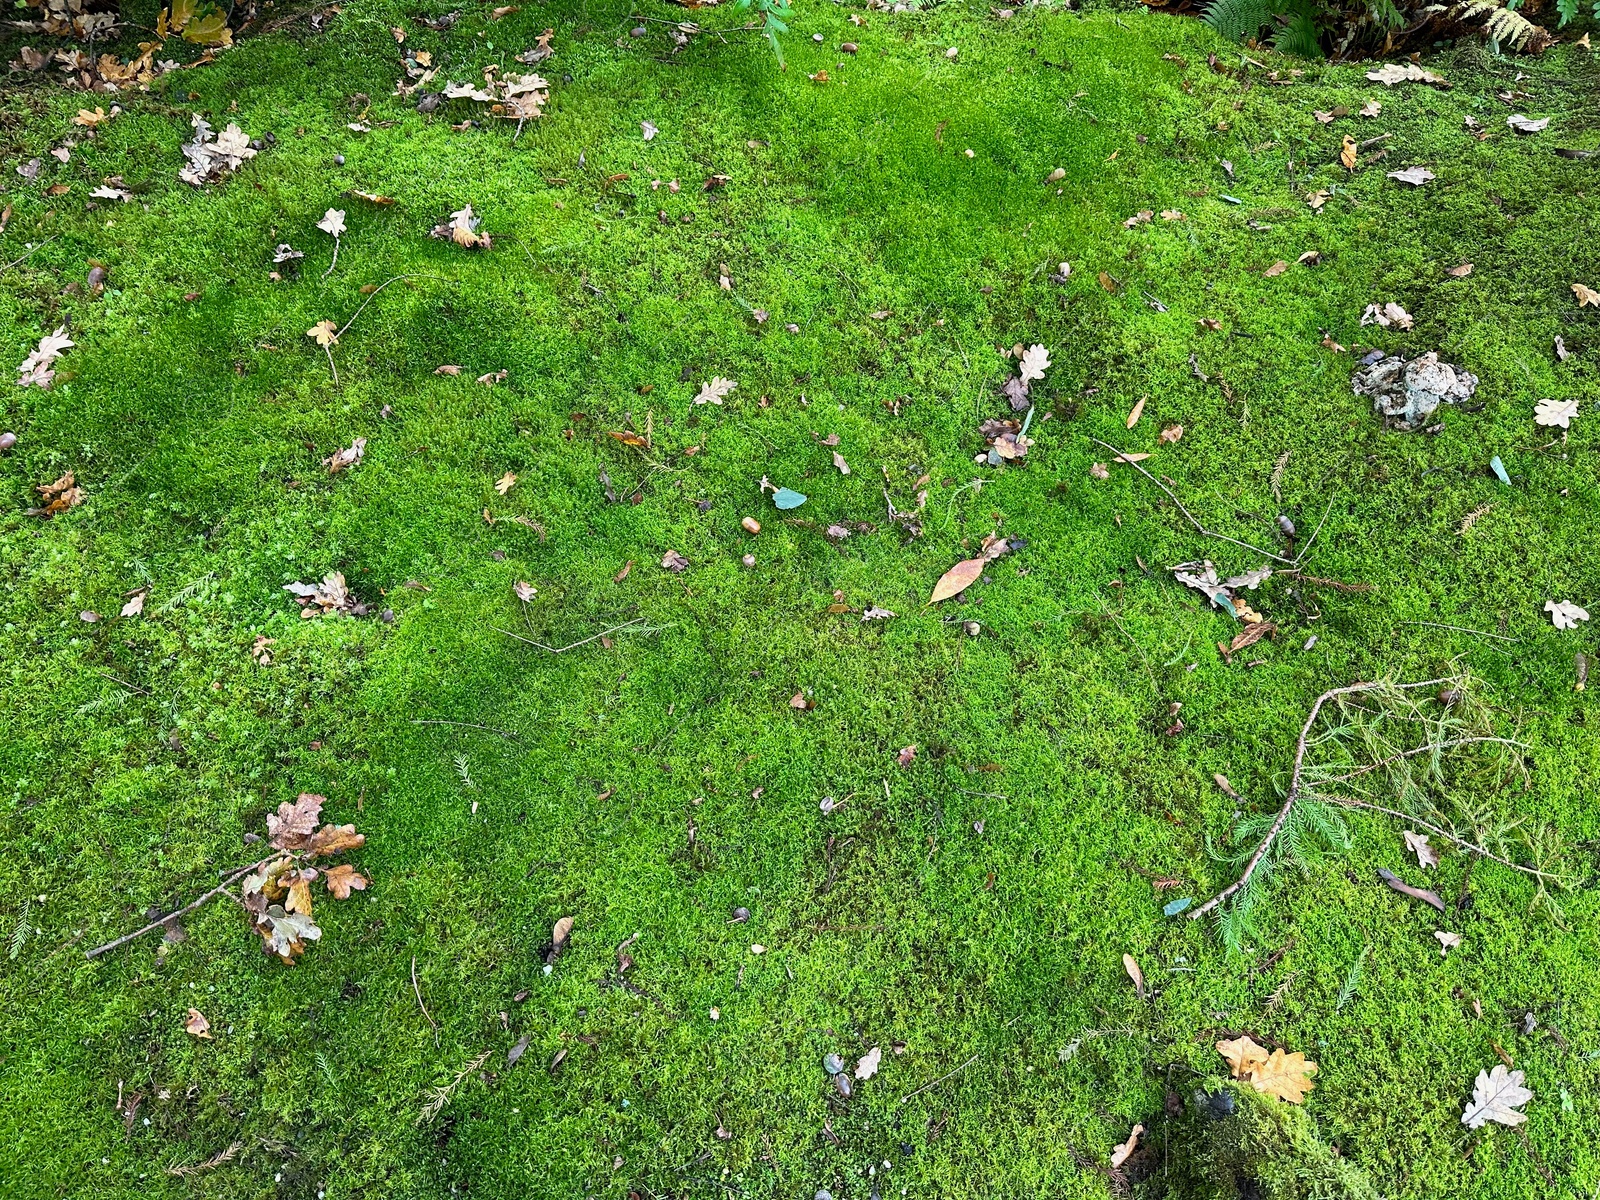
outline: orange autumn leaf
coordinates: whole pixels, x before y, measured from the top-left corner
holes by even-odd
[[[370,880],[349,864],[341,864],[323,872],[324,881],[330,894],[339,900],[348,899],[352,890],[365,890]]]

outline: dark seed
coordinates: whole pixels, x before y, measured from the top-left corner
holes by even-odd
[[[1459,689],[1449,688],[1441,688],[1437,696],[1440,703],[1446,706],[1452,706],[1459,701],[1461,697],[1461,693]]]
[[[750,919],[750,911],[746,908],[741,906],[733,909],[731,919],[732,923],[743,923]]]
[[[843,1073],[840,1073],[833,1076],[833,1081],[839,1093],[842,1097],[849,1097],[852,1092],[849,1076]]]

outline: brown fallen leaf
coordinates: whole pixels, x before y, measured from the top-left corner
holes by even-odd
[[[1342,147],[1339,158],[1340,163],[1348,171],[1354,171],[1358,160],[1358,154],[1355,139],[1346,133],[1343,137]]]
[[[791,708],[802,711],[807,710],[814,707],[814,701],[807,698],[803,691],[795,693],[789,700],[788,704]]]
[[[850,475],[851,470],[847,462],[839,452],[835,451],[832,454],[833,463],[841,474],[846,476]]]
[[[1288,268],[1287,262],[1283,260],[1278,260],[1263,272],[1264,277],[1275,277],[1284,273]]]
[[[1266,1060],[1253,1064],[1249,1081],[1256,1091],[1292,1103],[1302,1103],[1306,1094],[1316,1086],[1309,1077],[1318,1070],[1317,1063],[1298,1052],[1290,1054],[1278,1048]]]
[[[1146,1130],[1142,1124],[1135,1124],[1126,1140],[1114,1148],[1110,1160],[1110,1166],[1113,1171],[1118,1170],[1132,1155],[1136,1151],[1140,1135]]]
[[[947,571],[937,582],[927,603],[932,605],[955,596],[969,587],[979,579],[988,560],[982,557],[960,562]]]
[[[1577,299],[1580,308],[1586,305],[1600,307],[1600,292],[1581,283],[1576,283],[1571,284],[1571,289]]]
[[[348,899],[352,890],[366,890],[369,880],[354,867],[348,864],[339,864],[323,872],[323,878],[328,891],[338,900]]]
[[[1229,653],[1236,653],[1243,649],[1247,648],[1264,637],[1276,631],[1276,626],[1272,621],[1262,620],[1248,625],[1233,638],[1229,646]]]
[[[1246,1080],[1257,1064],[1267,1062],[1268,1052],[1248,1036],[1241,1036],[1235,1039],[1218,1041],[1214,1046],[1229,1064],[1235,1079]]]
[[[1225,775],[1218,773],[1214,773],[1213,778],[1218,787],[1228,796],[1236,801],[1242,801],[1242,798]]]
[[[1429,904],[1441,912],[1446,912],[1446,905],[1436,893],[1425,889],[1416,888],[1403,882],[1392,872],[1381,867],[1378,872],[1380,878],[1393,890]]]
[[[1122,960],[1126,973],[1134,984],[1139,997],[1142,1001],[1146,996],[1144,979],[1141,968],[1131,954],[1123,953]]]
[[[462,369],[461,365],[449,364],[437,366],[433,372],[435,375],[452,376],[460,376]]]
[[[213,1040],[210,1031],[210,1022],[198,1009],[190,1007],[188,1010],[184,1028],[186,1032],[192,1036],[200,1039]]]
[[[1136,425],[1141,417],[1149,396],[1142,396],[1133,407],[1126,419],[1126,428],[1131,429]]]
[[[1183,425],[1172,425],[1162,429],[1158,437],[1158,442],[1162,444],[1171,444],[1176,442],[1183,436]]]
[[[513,587],[514,593],[521,602],[528,603],[534,599],[538,590],[529,582],[519,579],[514,582]]]
[[[1448,270],[1447,275],[1456,278],[1462,278],[1470,275],[1473,270],[1473,264],[1468,261]]]
[[[916,753],[916,748],[915,744],[904,746],[897,754],[897,763],[902,767],[908,767],[914,761]]]
[[[626,561],[622,568],[613,576],[613,583],[620,583],[626,579],[631,570],[633,562],[631,559]]]
[[[662,568],[681,574],[690,563],[685,557],[675,550],[670,550],[664,554],[660,564]]]

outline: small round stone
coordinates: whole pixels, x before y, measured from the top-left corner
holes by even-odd
[[[646,35],[647,31],[645,26],[640,25],[635,27],[630,30],[630,36],[634,38],[640,38]]]
[[[826,1055],[823,1061],[824,1070],[830,1075],[836,1075],[842,1072],[844,1068],[844,1063],[842,1058],[836,1053],[831,1053]]]
[[[741,526],[749,533],[753,535],[758,535],[761,531],[761,526],[759,521],[752,517],[747,516],[741,519]]]
[[[344,166],[346,161],[345,156],[341,154],[337,154],[334,159],[335,164],[338,166]]]
[[[13,432],[8,431],[0,435],[0,453],[8,453],[14,448],[17,443],[17,435]]]
[[[747,568],[754,568],[756,561],[754,554],[746,554],[742,556],[741,563]]]

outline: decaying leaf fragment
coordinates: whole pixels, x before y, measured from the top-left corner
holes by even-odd
[[[230,123],[221,134],[215,134],[207,121],[197,113],[190,118],[195,137],[182,146],[182,151],[189,164],[179,171],[179,179],[197,187],[221,180],[228,172],[238,170],[246,160],[255,156],[257,151],[250,146],[248,136],[235,124]]]
[[[736,381],[719,376],[713,376],[710,380],[703,383],[693,400],[695,405],[710,404],[721,406],[725,398],[738,386]]]
[[[83,489],[76,484],[74,472],[68,471],[51,483],[37,486],[36,490],[44,500],[44,505],[29,508],[26,514],[48,518],[82,503],[85,497]]]
[[[1407,848],[1417,856],[1419,866],[1425,869],[1430,866],[1437,867],[1440,862],[1438,851],[1429,844],[1429,836],[1405,829],[1403,836]]]
[[[188,1009],[184,1028],[187,1033],[199,1039],[212,1040],[209,1020],[197,1009],[192,1007]]]
[[[1549,612],[1554,626],[1558,629],[1576,629],[1579,622],[1590,620],[1590,613],[1573,602],[1549,600],[1544,604],[1544,611]]]
[[[311,584],[298,581],[283,585],[283,589],[296,596],[302,607],[301,618],[326,617],[341,613],[357,616],[366,615],[367,607],[351,595],[342,572],[335,571],[328,574],[319,583]]]
[[[1557,426],[1563,429],[1569,428],[1571,420],[1579,414],[1579,401],[1575,399],[1559,400],[1545,398],[1538,401],[1535,410],[1535,423],[1542,426]]]
[[[447,239],[459,246],[470,249],[489,249],[492,243],[488,234],[478,232],[482,219],[475,216],[471,205],[467,204],[451,214],[449,220],[434,227],[430,232],[430,236],[437,239]]]
[[[328,469],[330,474],[337,474],[342,471],[350,469],[361,461],[367,441],[366,437],[357,437],[350,446],[337,451],[323,461],[323,465]]]

